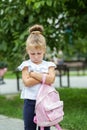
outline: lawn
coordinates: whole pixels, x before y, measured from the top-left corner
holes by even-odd
[[[59,91],[61,100],[65,101],[64,102],[64,113],[65,113],[63,121],[59,124],[64,128],[68,130],[87,130],[87,89],[68,88],[58,88],[57,90]],[[20,99],[20,94],[16,94],[18,95],[13,95],[7,96],[9,95],[1,96],[0,97],[0,114],[1,114],[13,117],[20,118],[22,119],[23,100]]]
[[[4,78],[10,79],[8,78],[12,79],[16,78],[16,74],[15,73],[11,71],[7,71],[5,74]]]
[[[69,130],[87,130],[87,89],[78,89],[74,88],[76,89],[71,88],[67,89],[69,88],[62,88],[64,89],[59,89],[60,94],[61,98],[64,102],[64,113],[65,111],[64,119],[61,123],[61,124],[63,127],[68,129]]]

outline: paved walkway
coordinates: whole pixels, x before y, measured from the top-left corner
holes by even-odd
[[[24,127],[23,120],[18,119],[14,118],[10,118],[6,116],[0,115],[0,130],[24,130]],[[55,127],[51,127],[51,130],[56,130],[56,128]],[[64,128],[63,130],[65,130]]]
[[[25,130],[23,129],[24,125],[23,127],[23,121],[19,119],[8,118],[7,116],[0,115],[0,130]]]
[[[23,120],[12,118],[10,118],[6,116],[0,115],[0,130],[24,130],[23,125]],[[0,94],[7,94],[18,93],[17,87],[17,83],[15,79],[5,79],[4,82],[5,80],[5,84],[1,85],[0,86]],[[87,88],[87,76],[74,76],[70,77],[70,87],[74,88],[75,87],[81,88],[84,87],[82,88]],[[59,82],[59,77],[56,77],[55,83],[53,85],[56,87],[60,87]],[[68,85],[67,84],[67,80],[66,76],[64,76],[62,77],[63,85],[64,86]],[[23,85],[22,80],[20,80],[20,90],[22,89]],[[51,129],[52,130],[56,130],[53,126]]]
[[[69,79],[70,83],[70,87],[73,88],[77,88],[75,87],[80,88],[87,88],[87,76],[70,76],[70,81]],[[62,76],[62,84],[63,86],[67,86],[67,77],[66,76]],[[56,77],[54,85],[56,87],[60,87],[59,81],[59,77]]]

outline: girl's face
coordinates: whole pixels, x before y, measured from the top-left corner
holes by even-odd
[[[27,51],[30,58],[32,62],[36,64],[40,64],[42,62],[44,55],[45,52],[44,49],[38,49],[40,48],[37,49],[33,47],[31,48]]]

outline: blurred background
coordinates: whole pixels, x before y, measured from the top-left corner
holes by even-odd
[[[47,44],[47,52],[46,59],[52,59],[54,55],[52,55],[52,54],[55,49],[55,56],[58,57],[58,51],[60,50],[63,52],[64,60],[87,60],[87,1],[83,0],[41,0],[13,0],[1,0],[0,3],[0,62],[3,62],[8,65],[8,70],[15,70],[15,69],[27,56],[25,50],[25,42],[28,35],[29,35],[28,30],[29,27],[35,24],[42,24],[44,27],[44,34],[46,38]]]

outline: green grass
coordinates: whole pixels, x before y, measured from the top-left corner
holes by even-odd
[[[68,72],[70,73],[70,76],[87,76],[87,70],[84,71],[84,72],[80,70],[81,71],[72,71]]]
[[[17,78],[16,77],[16,73],[11,71],[7,71],[5,74],[4,78],[11,79]],[[21,72],[19,72],[19,76],[21,77]]]
[[[11,71],[7,71],[5,74],[4,78],[10,79],[9,78],[13,79],[16,78],[16,74],[15,73]]]
[[[87,130],[87,89],[68,88],[58,88],[58,92],[59,90],[61,100],[65,101],[64,102],[64,113],[65,113],[63,121],[60,123],[63,129],[64,128],[68,130]],[[5,96],[0,96],[0,114],[6,115],[9,116],[18,118],[22,118],[23,101],[23,100],[20,99],[19,94],[15,96],[9,96],[11,97]]]
[[[80,89],[66,88],[62,88],[64,89],[59,89],[61,99],[64,101],[64,113],[65,111],[64,119],[61,123],[61,125],[65,128],[69,130],[87,130],[87,89]]]
[[[20,99],[19,94],[17,95],[13,96],[15,95],[8,95],[2,96],[1,94],[0,99],[0,114],[1,114],[12,117],[21,118],[22,118],[22,114],[23,104],[23,100]]]

